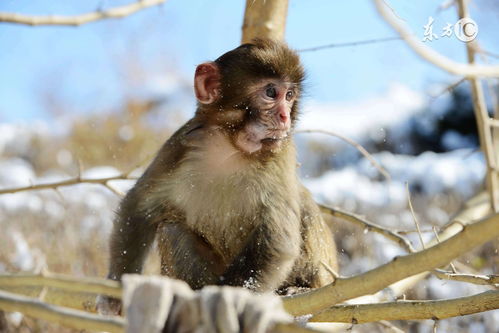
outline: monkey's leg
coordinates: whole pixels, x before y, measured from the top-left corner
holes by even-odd
[[[299,227],[299,223],[288,223],[281,221],[263,221],[252,233],[241,253],[237,256],[223,275],[219,284],[237,286],[244,286],[257,291],[273,291],[284,281],[290,272],[295,261],[300,254],[301,241]]]
[[[162,265],[162,274],[186,281],[193,289],[199,289],[206,285],[215,284],[225,267],[221,258],[203,238],[189,230],[186,226],[178,223],[166,223],[160,227],[158,242],[160,248]]]

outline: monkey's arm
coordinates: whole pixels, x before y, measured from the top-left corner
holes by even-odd
[[[221,258],[203,238],[190,230],[184,225],[180,223],[166,223],[158,229],[159,244],[162,261],[161,265],[162,269],[162,274],[168,276],[186,281],[193,289],[199,289],[206,285],[216,284],[220,275],[222,274],[225,268]]]
[[[156,226],[148,221],[145,216],[141,216],[136,213],[136,189],[134,188],[126,196],[120,206],[118,214],[115,220],[110,240],[110,258],[108,278],[119,281],[124,273],[140,273],[147,253],[154,239],[156,230]],[[120,313],[121,309],[121,301],[113,297],[102,295],[98,295],[96,302],[96,308],[99,313],[106,315],[116,315]]]
[[[124,273],[138,273],[142,271],[143,262],[154,239],[159,223],[168,219],[166,215],[171,214],[166,194],[162,192],[162,182],[175,168],[185,152],[185,148],[183,142],[187,136],[201,126],[196,121],[192,120],[185,124],[166,141],[149,167],[135,185],[127,194],[121,203],[115,220],[110,242],[110,268],[108,277],[118,281]]]
[[[137,196],[137,189],[133,188],[126,196],[120,206],[118,214],[114,224],[110,240],[110,264],[108,278],[115,280],[120,280],[122,275],[128,273],[141,273],[145,258],[154,240],[157,224],[153,223],[149,220],[145,214],[140,214],[136,206]]]
[[[240,253],[233,261],[221,278],[219,284],[237,286],[245,286],[258,291],[274,291],[285,280],[291,270],[293,265],[300,253],[301,242],[299,221],[297,217],[284,214],[278,218],[273,218],[264,214],[261,222],[253,231],[243,249]]]

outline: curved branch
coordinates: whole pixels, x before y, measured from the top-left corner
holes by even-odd
[[[373,166],[388,180],[392,179],[387,171],[387,170],[383,168],[365,148],[355,141],[347,137],[337,133],[331,131],[316,129],[307,129],[305,130],[297,130],[294,132],[298,134],[301,133],[319,133],[328,135],[336,137],[355,147],[364,157],[368,159]]]
[[[405,41],[410,48],[422,58],[431,63],[452,74],[468,77],[499,77],[499,66],[470,65],[456,62],[444,56],[432,49],[426,46],[415,37],[400,21],[389,7],[385,4],[383,0],[374,0],[375,5],[378,12],[382,17]]]
[[[370,231],[376,232],[397,243],[407,251],[410,252],[415,252],[415,250],[412,246],[409,240],[402,236],[396,232],[387,229],[383,227],[368,221],[365,219],[355,214],[347,212],[337,208],[333,208],[323,204],[318,204],[322,212],[330,215],[347,221],[352,222]]]
[[[7,311],[19,311],[27,315],[57,323],[68,327],[85,330],[116,332],[124,332],[125,320],[119,317],[106,317],[88,313],[81,311],[44,303],[36,299],[18,295],[3,291],[0,291],[0,308]]]
[[[499,213],[475,223],[463,226],[459,233],[425,250],[404,256],[396,257],[390,262],[359,275],[348,278],[339,278],[332,284],[301,294],[283,297],[285,309],[292,314],[301,315],[315,313],[340,302],[360,296],[373,293],[403,279],[447,264],[453,259],[467,252],[473,248],[499,236]]]
[[[467,315],[492,310],[499,309],[499,291],[488,291],[476,295],[451,299],[441,300],[402,301],[372,304],[341,305],[332,307],[314,316],[309,320],[312,322],[328,322],[363,323],[384,320],[401,320],[430,319],[437,320],[446,318]]]
[[[65,16],[54,15],[40,16],[34,16],[12,13],[0,12],[0,22],[28,25],[32,26],[47,25],[56,25],[79,26],[87,23],[94,22],[99,20],[115,18],[123,18],[146,8],[158,5],[163,3],[167,0],[140,0],[137,2],[101,11],[97,11],[79,15]]]

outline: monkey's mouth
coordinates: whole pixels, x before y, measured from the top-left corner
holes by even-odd
[[[267,150],[271,150],[278,149],[283,141],[287,138],[289,134],[287,129],[268,127],[257,122],[249,124],[237,134],[235,145],[247,153],[253,153],[262,149]]]
[[[277,129],[279,130],[274,130],[269,132],[261,141],[262,143],[271,142],[275,142],[280,141],[288,137],[288,132],[285,130],[281,130]]]
[[[270,137],[262,139],[261,142],[265,144],[266,143],[276,143],[281,141],[287,137],[285,136],[281,137]]]
[[[282,141],[286,139],[288,135],[287,131],[277,131],[279,132],[274,132],[262,139],[260,142],[268,148],[272,148],[277,146],[281,144]]]

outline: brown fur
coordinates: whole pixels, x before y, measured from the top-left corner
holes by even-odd
[[[195,116],[181,128],[164,144],[154,161],[121,203],[111,238],[110,278],[119,279],[123,273],[139,273],[150,245],[156,237],[162,259],[162,274],[187,281],[194,289],[209,284],[223,284],[245,286],[258,291],[271,291],[285,286],[319,287],[331,282],[333,278],[322,263],[336,269],[336,251],[331,234],[309,192],[302,186],[297,178],[295,148],[290,136],[280,139],[276,145],[253,153],[245,153],[233,141],[248,123],[257,122],[262,118],[255,93],[250,87],[266,79],[290,82],[299,94],[304,74],[298,56],[283,44],[264,40],[258,40],[253,44],[244,45],[223,55],[213,63],[199,68],[196,74],[196,94],[200,101],[205,97],[206,104],[200,102]],[[278,102],[288,106],[293,127],[298,111],[298,97],[291,102]],[[206,84],[199,89],[197,84]]]

